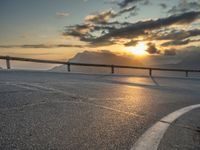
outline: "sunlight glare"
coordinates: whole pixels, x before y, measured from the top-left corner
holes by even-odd
[[[143,42],[139,42],[136,46],[127,47],[128,51],[134,54],[135,55],[143,55],[147,54],[146,49],[147,49],[147,45]]]

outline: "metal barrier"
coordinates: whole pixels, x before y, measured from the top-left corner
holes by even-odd
[[[11,69],[11,64],[10,62],[11,60],[16,61],[24,61],[28,62],[43,63],[60,64],[69,66],[68,67],[68,72],[72,71],[71,70],[71,65],[78,66],[98,67],[106,67],[111,68],[111,73],[114,74],[115,70],[113,69],[117,68],[132,69],[137,69],[148,70],[149,72],[149,76],[152,76],[153,71],[164,71],[181,72],[185,72],[185,76],[188,77],[190,71],[191,72],[200,72],[200,70],[180,69],[174,69],[158,68],[144,67],[126,66],[115,65],[99,64],[95,64],[81,63],[65,62],[61,61],[45,60],[38,59],[26,58],[15,57],[5,56],[0,56],[0,59],[6,60],[6,63],[7,69]]]

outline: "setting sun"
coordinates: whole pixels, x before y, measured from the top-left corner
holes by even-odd
[[[127,47],[128,51],[134,54],[135,55],[143,55],[147,54],[146,49],[147,49],[147,45],[143,42],[139,42],[136,46]]]

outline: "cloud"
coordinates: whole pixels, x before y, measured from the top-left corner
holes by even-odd
[[[98,15],[91,17],[89,17],[85,20],[96,22],[92,24],[88,23],[81,25],[68,26],[63,34],[64,35],[68,36],[72,36],[78,38],[82,41],[86,42],[94,46],[97,45],[107,45],[115,43],[119,39],[132,39],[136,38],[140,36],[144,36],[147,38],[151,37],[152,38],[158,40],[162,40],[177,37],[184,37],[184,38],[192,36],[199,35],[200,30],[192,30],[186,33],[172,33],[162,34],[158,33],[153,36],[153,32],[164,28],[169,27],[172,25],[186,25],[190,24],[200,18],[200,12],[198,11],[193,11],[184,13],[177,15],[172,15],[168,17],[164,18],[160,18],[155,20],[151,19],[152,20],[140,21],[135,23],[125,22],[107,22],[108,19],[112,16],[112,17],[116,15],[116,13],[115,13],[110,10],[111,11],[106,11]],[[174,35],[169,35],[172,34]]]
[[[150,54],[159,54],[160,52],[160,50],[158,50],[155,44],[150,42],[150,43],[147,44],[148,47],[146,51]]]
[[[121,2],[117,4],[121,7],[119,8],[123,8],[129,6],[127,5],[133,4],[134,5],[138,3],[139,2],[141,2],[145,5],[149,4],[149,1],[147,0],[124,0]]]
[[[145,35],[149,29],[150,32],[152,30],[161,28],[176,24],[188,24],[194,21],[199,18],[200,14],[200,12],[188,12],[178,15],[173,15],[166,18],[163,18],[155,20],[142,21],[128,25],[128,26],[113,30],[106,34],[95,39],[92,39],[90,40],[94,42],[92,43],[103,42],[112,38],[131,38],[136,37],[140,35]]]
[[[86,36],[87,33],[92,32],[90,31],[94,28],[93,25],[87,24],[83,24],[85,25],[79,25],[69,26],[65,27],[67,28],[66,32],[65,32],[62,34],[68,36],[68,35],[76,37],[80,37],[81,39],[82,36]]]
[[[85,17],[85,21],[87,22],[98,23],[102,23],[106,22],[111,18],[115,17],[116,15],[116,13],[112,10],[106,10],[108,11],[104,11],[98,14],[89,15]]]
[[[125,22],[121,23],[116,21],[114,22],[106,22],[99,24],[86,24],[80,25],[66,26],[65,32],[62,34],[65,36],[71,36],[79,38],[81,41],[90,42],[91,42],[91,39],[96,37],[95,34],[97,33],[103,35],[108,33],[114,30],[118,27],[121,27],[130,25],[132,23]],[[111,43],[111,41],[105,41],[104,44]],[[94,35],[91,34],[95,33],[94,34]]]
[[[70,13],[66,12],[56,12],[56,15],[59,17],[66,17],[70,15]]]
[[[21,52],[8,52],[7,55],[11,55],[20,56],[41,56],[46,55],[44,56],[49,55],[53,55],[56,53],[47,53],[49,52],[45,53],[41,53],[43,52],[39,53],[39,52],[35,53],[29,52],[31,53]]]
[[[191,30],[171,30],[170,32],[164,33],[157,33],[154,35],[152,35],[156,38],[154,39],[161,40],[171,40],[178,41],[182,41],[186,40],[186,39],[191,37],[200,36],[200,29],[195,29]]]
[[[185,45],[189,43],[191,41],[188,39],[186,40],[175,40],[163,43],[162,46],[172,46]]]
[[[132,40],[124,44],[126,46],[136,46],[138,42],[137,40]]]
[[[185,0],[181,0],[177,6],[173,6],[172,8],[168,10],[168,13],[173,14],[184,13],[190,11],[199,11],[200,9],[200,2],[195,1],[191,2]]]
[[[106,23],[110,21],[110,19],[115,18],[124,14],[124,13],[133,12],[131,13],[133,17],[134,14],[135,16],[138,9],[136,6],[132,6],[130,7],[124,8],[117,12],[114,12],[112,9],[104,11],[100,13],[92,14],[85,17],[85,22],[91,22],[89,23],[99,24]]]
[[[163,43],[162,46],[177,46],[186,45],[193,42],[197,42],[200,41],[200,39],[198,40],[192,40],[189,39],[185,40],[175,40]]]
[[[123,9],[116,14],[116,16],[119,16],[123,14],[128,12],[132,12],[131,14],[134,15],[136,15],[136,13],[138,10],[139,9],[135,6],[130,6],[132,7],[128,7]],[[135,11],[133,12],[131,11]]]
[[[200,29],[185,30],[171,29],[164,29],[166,30],[161,30],[157,32],[151,34],[150,37],[151,38],[158,41],[163,41],[165,42],[160,45],[164,47],[175,46],[183,46],[187,45],[191,43],[198,42],[200,41]]]
[[[160,3],[159,5],[162,9],[166,9],[167,7],[168,6],[164,3]]]
[[[87,47],[83,45],[76,45],[64,44],[52,45],[38,44],[33,44],[31,45],[0,45],[0,48],[37,48],[35,49],[40,48],[46,48],[44,49],[49,48],[55,48],[70,47],[83,48]]]
[[[63,44],[57,44],[59,45],[55,45],[53,46],[61,48],[64,47],[73,47],[76,48],[74,47],[79,48],[84,48],[88,46],[82,45],[77,45]]]

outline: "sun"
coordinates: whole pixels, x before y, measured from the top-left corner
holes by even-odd
[[[135,55],[146,55],[147,54],[146,49],[147,49],[147,45],[143,42],[139,42],[136,46],[127,47],[127,50]]]

